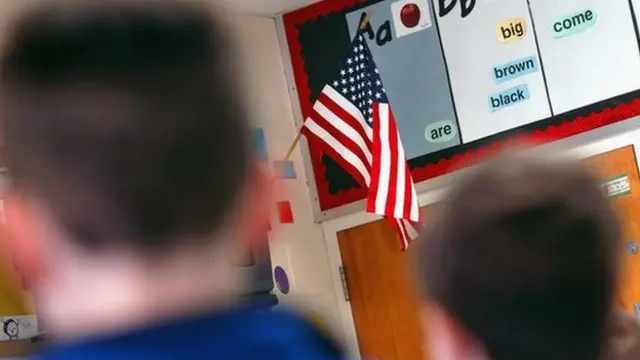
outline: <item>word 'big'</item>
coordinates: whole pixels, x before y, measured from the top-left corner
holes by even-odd
[[[502,43],[516,42],[522,39],[526,36],[526,20],[521,17],[507,20],[499,24],[496,30],[496,35],[498,40]]]

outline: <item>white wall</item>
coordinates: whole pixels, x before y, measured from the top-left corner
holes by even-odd
[[[280,300],[285,304],[297,306],[306,309],[312,308],[325,322],[330,329],[340,332],[342,327],[337,304],[338,299],[342,300],[342,294],[337,298],[331,274],[325,241],[321,227],[314,223],[311,202],[309,195],[300,147],[298,147],[292,157],[297,175],[297,180],[279,180],[276,200],[291,201],[294,217],[294,224],[279,225],[277,220],[272,221],[274,228],[271,235],[271,250],[273,266],[282,266],[289,276],[292,287],[289,295],[284,295],[276,290]],[[274,18],[244,15],[239,17],[234,21],[239,37],[243,74],[244,91],[249,101],[248,108],[255,124],[264,128],[270,162],[283,159],[296,134],[292,105],[288,91],[283,61]]]

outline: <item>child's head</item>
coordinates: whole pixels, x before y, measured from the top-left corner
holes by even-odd
[[[13,184],[7,199],[8,231],[22,270],[32,282],[38,282],[47,271],[48,257],[57,255],[51,248],[62,242],[76,253],[96,257],[120,252],[144,261],[163,261],[185,248],[204,253],[223,242],[249,237],[256,229],[265,191],[260,176],[252,161],[248,123],[237,87],[238,77],[233,49],[224,26],[210,8],[185,1],[102,0],[80,0],[75,2],[59,1],[32,10],[14,23],[2,50],[0,66],[5,150]]]
[[[513,359],[597,359],[602,348],[604,323],[608,317],[615,285],[617,255],[620,232],[616,217],[591,173],[576,164],[561,162],[557,163],[516,156],[506,156],[490,162],[462,180],[449,194],[421,239],[418,256],[419,272],[428,306],[427,323],[439,329],[429,333],[436,338],[431,343],[441,359],[459,359],[480,354],[494,360]]]

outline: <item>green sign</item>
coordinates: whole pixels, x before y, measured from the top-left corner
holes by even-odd
[[[607,197],[610,198],[631,194],[631,189],[629,180],[627,175],[622,175],[611,179],[602,184],[601,186]]]
[[[444,120],[428,125],[425,130],[425,137],[428,142],[433,143],[442,143],[447,142],[453,139],[457,136],[457,128],[454,122],[448,120]]]
[[[584,31],[591,27],[596,23],[597,17],[595,10],[589,9],[566,15],[561,17],[554,22],[553,22],[551,31],[554,38],[560,38],[576,34]]]

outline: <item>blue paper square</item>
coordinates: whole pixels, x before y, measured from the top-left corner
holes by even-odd
[[[296,174],[294,164],[292,161],[282,162],[284,161],[274,161],[274,169],[279,179],[296,179]]]
[[[266,146],[266,143],[264,131],[262,128],[254,128],[252,135],[253,149],[255,155],[259,161],[268,161],[268,154]]]

